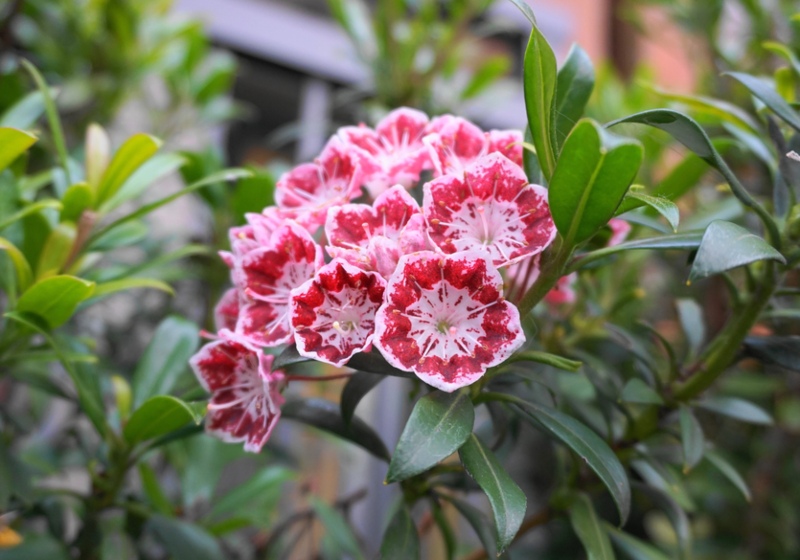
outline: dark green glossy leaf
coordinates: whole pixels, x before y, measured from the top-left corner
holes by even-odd
[[[13,128],[0,128],[0,159],[0,172],[5,169],[31,146],[38,140],[35,136],[27,132]]]
[[[668,199],[656,196],[651,196],[632,188],[626,195],[626,199],[630,198],[641,202],[653,209],[666,219],[674,232],[677,232],[680,219],[680,214],[677,205]]]
[[[273,370],[282,369],[294,364],[311,361],[310,358],[300,355],[295,344],[290,344],[274,358],[272,368]]]
[[[557,68],[556,59],[552,49],[538,28],[534,23],[525,53],[523,74],[524,94],[529,127],[540,165],[545,178],[548,182],[553,174],[556,164],[556,147],[554,143],[554,107],[557,77]]]
[[[525,140],[523,144],[523,167],[527,176],[529,183],[538,185],[547,186],[547,181],[544,177],[532,141],[530,130],[526,128],[525,135]]]
[[[746,482],[734,467],[716,451],[710,450],[705,453],[705,458],[731,482],[741,493],[748,503],[752,499],[750,491]]]
[[[482,544],[486,552],[487,558],[494,558],[498,555],[496,550],[497,535],[496,530],[482,511],[469,503],[461,500],[449,495],[443,497],[451,502],[472,527]]]
[[[381,560],[415,560],[420,558],[420,544],[419,537],[416,526],[413,521],[408,510],[404,505],[400,505],[387,528],[381,545],[380,554]]]
[[[679,420],[684,461],[683,468],[685,473],[687,473],[702,460],[705,448],[705,440],[702,428],[690,408],[684,405],[680,407],[679,416]]]
[[[32,313],[44,319],[51,328],[59,327],[71,317],[78,305],[92,294],[95,284],[91,282],[72,276],[63,275],[49,278],[36,283],[21,296],[17,305],[17,311]]]
[[[761,238],[738,225],[718,219],[709,225],[704,234],[689,276],[690,280],[706,277],[761,260],[770,259],[786,264],[783,255]]]
[[[564,145],[549,186],[549,202],[554,222],[568,246],[576,245],[588,239],[611,219],[638,171],[643,155],[642,146],[636,141],[614,137],[603,131],[596,122],[584,118],[576,125]]]
[[[555,104],[555,134],[558,144],[562,144],[574,126],[582,117],[586,106],[591,96],[595,81],[594,69],[591,60],[586,52],[579,45],[574,44],[571,48],[562,68],[558,71]]]
[[[173,389],[181,374],[188,369],[188,361],[197,349],[199,342],[198,330],[196,325],[187,320],[177,316],[169,316],[161,322],[154,333],[150,343],[141,358],[133,375],[132,386],[135,408],[152,396],[167,394]]]
[[[737,397],[715,396],[707,397],[697,402],[697,406],[706,410],[745,422],[760,425],[773,425],[773,419],[770,414],[751,402]]]
[[[746,338],[744,342],[744,349],[745,355],[756,358],[763,363],[778,366],[793,371],[800,372],[800,336],[780,336],[758,337],[752,336]]]
[[[469,475],[474,479],[487,495],[493,511],[497,533],[497,551],[502,551],[511,544],[523,520],[526,509],[527,500],[525,495],[507,473],[492,452],[484,446],[473,433],[460,449],[459,454],[462,462]]]
[[[435,391],[421,398],[416,404],[398,442],[391,460],[386,480],[388,482],[397,482],[423,472],[458,450],[471,435],[474,422],[474,409],[467,389],[451,393]]]
[[[374,350],[368,353],[361,352],[356,354],[350,359],[346,365],[347,367],[361,371],[411,379],[416,379],[413,373],[407,372],[391,366],[378,351]]]
[[[327,504],[317,498],[312,496],[309,500],[311,506],[318,518],[326,529],[327,533],[339,550],[337,556],[343,556],[347,555],[357,559],[363,558],[358,545],[358,542],[349,525],[342,515]]]
[[[624,553],[625,556],[631,560],[670,560],[670,557],[655,547],[636,538],[627,533],[619,530],[607,523],[603,523],[605,529],[608,533],[617,549]]]
[[[201,422],[202,418],[193,407],[179,399],[168,395],[157,395],[148,399],[134,411],[124,428],[123,433],[125,438],[131,445],[170,433],[184,426],[190,422],[197,424]]]
[[[209,560],[225,560],[226,556],[222,551],[216,539],[199,526],[177,519],[155,514],[149,518],[146,525],[163,545],[171,556],[176,559]]]
[[[340,406],[342,416],[346,423],[350,422],[354,415],[356,408],[363,398],[385,378],[384,376],[365,372],[355,372],[345,385],[342,391]]]
[[[754,96],[758,98],[771,110],[779,117],[796,130],[800,132],[800,117],[796,111],[775,91],[774,87],[760,78],[745,73],[737,72],[728,72],[724,75],[730,76],[744,85]]]
[[[377,457],[388,462],[390,458],[389,453],[379,436],[365,423],[358,418],[353,418],[348,425],[341,417],[339,406],[331,402],[321,399],[307,399],[287,402],[282,408],[282,417],[304,423],[335,435],[358,445]]]
[[[657,392],[642,380],[638,378],[631,378],[625,385],[620,395],[620,400],[626,402],[642,404],[652,404],[661,405],[665,403]]]
[[[574,496],[570,504],[568,513],[572,527],[580,540],[587,554],[588,560],[611,560],[615,558],[608,535],[602,526],[591,501],[585,494],[579,493]]]
[[[627,520],[630,511],[631,495],[628,478],[624,468],[615,454],[596,433],[577,420],[557,410],[534,403],[529,402],[524,404],[525,408],[516,407],[522,414],[537,425],[543,427],[551,434],[579,455],[598,476],[610,491],[617,506],[622,524]]]

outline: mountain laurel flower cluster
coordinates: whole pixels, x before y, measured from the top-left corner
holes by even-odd
[[[475,382],[491,367],[501,364],[526,342],[517,307],[503,296],[506,289],[521,295],[538,273],[538,256],[557,235],[543,186],[529,184],[522,167],[522,135],[515,131],[484,131],[463,118],[447,115],[432,118],[414,109],[402,108],[389,113],[374,129],[363,125],[339,129],[314,162],[300,165],[283,175],[276,184],[275,205],[246,216],[247,224],[230,230],[230,252],[220,253],[230,270],[233,287],[225,293],[215,310],[218,338],[196,354],[191,364],[203,387],[211,393],[207,430],[229,441],[245,441],[246,450],[259,451],[280,415],[281,390],[292,377],[271,369],[273,357],[263,350],[293,343],[299,355],[342,368],[358,352],[379,352],[390,365],[413,374],[426,383],[447,393]]]

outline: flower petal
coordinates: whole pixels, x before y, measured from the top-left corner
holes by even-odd
[[[428,148],[435,172],[435,177],[450,174],[460,174],[465,168],[479,157],[485,154],[488,148],[486,136],[480,128],[463,118],[450,115],[443,115],[433,120],[430,128],[434,132],[425,138],[424,142]]]

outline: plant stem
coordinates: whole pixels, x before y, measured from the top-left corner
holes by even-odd
[[[698,395],[711,386],[716,380],[734,360],[743,341],[769,301],[777,285],[777,276],[774,263],[765,263],[765,272],[750,298],[744,302],[737,314],[731,318],[712,344],[709,345],[704,353],[699,359],[692,375],[687,381],[678,384],[673,390],[674,397],[680,400],[688,400]]]
[[[555,253],[551,258],[544,260],[542,271],[537,279],[531,287],[525,294],[518,305],[519,312],[521,317],[526,316],[546,295],[556,284],[562,276],[568,261],[569,261],[574,249],[573,244],[567,244],[559,237],[557,243],[560,241]]]

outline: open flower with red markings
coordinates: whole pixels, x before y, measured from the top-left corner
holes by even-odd
[[[244,450],[257,453],[263,448],[280,416],[280,407],[283,403],[281,391],[285,374],[279,370],[271,371],[273,356],[265,354],[227,329],[219,332],[219,339],[203,347],[190,361],[193,370],[203,388],[211,394],[207,409],[206,431],[228,442],[245,442]]]
[[[291,306],[291,322],[298,351],[301,355],[337,366],[342,366],[357,352],[365,351],[371,344],[375,328],[375,314],[382,303],[386,282],[378,273],[364,271],[340,259],[336,259],[320,269],[314,278],[292,291]]]
[[[422,141],[428,130],[428,117],[420,111],[408,108],[400,108],[391,112],[378,123],[374,130],[364,125],[356,127],[345,127],[339,130],[338,136],[352,147],[364,173],[364,184],[372,197],[376,197],[393,185],[400,184],[407,188],[418,181],[422,170],[430,166],[428,151]]]
[[[539,253],[550,244],[557,233],[547,202],[547,190],[540,186],[529,184],[521,168],[499,153],[484,156],[468,167],[462,175],[446,175],[433,180],[424,186],[423,212],[428,222],[430,239],[445,253],[474,250],[487,251],[496,267],[503,267]]]
[[[292,221],[288,221],[272,234],[268,245],[251,251],[240,259],[234,272],[234,281],[240,288],[243,295],[236,331],[256,344],[264,346],[274,346],[288,342],[293,337],[289,319],[291,290],[312,277],[323,264],[322,250],[307,231]]]
[[[328,142],[320,156],[315,162],[300,165],[283,175],[276,184],[275,201],[279,208],[299,214],[298,221],[306,225],[312,224],[320,226],[324,223],[327,209],[332,206],[344,204],[361,194],[362,172],[351,147],[335,137]]]
[[[387,278],[394,272],[399,258],[403,255],[426,249],[427,245],[424,220],[418,204],[399,184],[379,196],[372,205],[360,204],[350,204],[330,209],[324,230],[329,244],[326,251],[334,258],[341,258],[363,269],[376,271]]]
[[[488,368],[501,363],[525,342],[517,309],[502,297],[502,278],[484,252],[463,252],[445,256],[429,251],[403,256],[386,289],[385,302],[376,315],[376,331],[373,342],[389,363],[403,370],[412,371],[425,382],[444,391],[450,392],[479,380]]]

